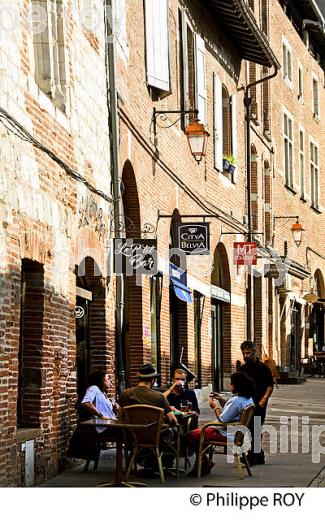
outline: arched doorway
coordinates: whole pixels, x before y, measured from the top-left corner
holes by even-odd
[[[230,300],[231,286],[229,266],[227,252],[225,246],[220,242],[214,251],[214,263],[211,278],[212,293],[211,302],[211,326],[212,330],[211,339],[211,373],[213,388],[216,392],[223,389],[224,374],[231,371],[231,309]]]
[[[126,385],[129,386],[135,382],[137,373],[139,366],[143,360],[142,303],[142,287],[136,284],[136,274],[124,277],[124,299],[123,322],[122,335],[123,357],[123,361]],[[136,181],[134,170],[130,161],[126,161],[124,165],[122,174],[123,192],[122,196],[124,217],[125,231],[126,238],[141,238],[141,225],[140,206]]]
[[[106,287],[99,268],[94,259],[90,257],[85,257],[76,269],[76,357],[77,387],[78,399],[82,398],[87,387],[87,383],[90,372],[95,369],[101,369],[108,366],[108,361],[110,354],[107,349],[106,308]]]

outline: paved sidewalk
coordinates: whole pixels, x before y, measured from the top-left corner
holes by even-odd
[[[282,450],[288,453],[269,453],[268,435],[264,434],[263,445],[267,454],[267,464],[252,467],[253,477],[244,476],[242,482],[237,478],[235,465],[227,463],[226,456],[221,455],[214,458],[215,464],[211,474],[199,479],[188,477],[182,473],[178,481],[173,476],[166,474],[166,482],[161,484],[159,478],[143,478],[140,473],[136,476],[132,476],[132,480],[146,483],[148,487],[199,487],[203,486],[226,487],[325,487],[325,455],[320,455],[320,462],[312,463],[312,455],[317,455],[315,447],[312,454],[311,433],[313,426],[323,425],[323,431],[321,435],[323,447],[323,453],[325,453],[325,379],[311,378],[301,385],[281,385],[274,391],[268,407],[267,424],[275,427],[278,433],[280,426],[280,417],[289,417],[289,449],[291,442],[296,443],[299,453],[291,453],[282,445]],[[65,471],[56,477],[42,484],[42,487],[93,487],[103,482],[114,480],[114,469],[115,459],[114,450],[110,450],[102,455],[98,471],[82,472],[83,465]],[[301,453],[301,442],[302,438],[301,421],[302,416],[309,416],[309,424],[305,426],[304,439],[310,433],[310,453]],[[201,407],[201,417],[202,423],[214,417],[206,402]],[[296,421],[298,425],[297,431],[291,431],[290,424],[291,417],[297,417]],[[286,424],[282,424],[282,428],[286,428]]]

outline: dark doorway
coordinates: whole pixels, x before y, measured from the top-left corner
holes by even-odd
[[[312,327],[311,326],[313,341],[313,352],[324,352],[325,343],[324,330],[325,323],[324,318],[325,316],[323,303],[318,303],[318,302],[313,305],[311,317]]]
[[[76,359],[77,381],[77,388],[78,398],[81,399],[84,395],[87,387],[87,383],[91,367],[91,362],[90,358],[91,354],[90,347],[89,320],[89,300],[81,297],[77,297],[76,304]]]
[[[211,316],[212,338],[212,383],[214,391],[221,391],[223,387],[223,367],[222,334],[223,336],[222,327],[222,303],[218,301],[213,299],[211,303]]]
[[[291,323],[290,346],[290,365],[292,369],[299,369],[300,366],[301,350],[301,305],[296,302],[292,304],[291,311]]]

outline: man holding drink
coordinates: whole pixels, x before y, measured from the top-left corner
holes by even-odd
[[[185,413],[191,411],[196,418],[197,419],[200,413],[200,411],[196,395],[194,391],[190,389],[186,388],[186,383],[187,375],[184,369],[179,368],[174,371],[173,382],[171,386],[164,392],[164,395],[167,399],[170,405],[172,410]]]

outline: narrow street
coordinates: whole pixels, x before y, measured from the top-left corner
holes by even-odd
[[[136,476],[132,475],[132,480],[146,483],[150,487],[199,487],[203,486],[236,487],[325,487],[325,378],[308,378],[304,384],[298,385],[281,385],[275,389],[269,404],[266,425],[275,427],[278,434],[280,426],[280,417],[288,417],[289,433],[288,450],[283,450],[284,441],[287,437],[282,441],[282,450],[287,453],[270,453],[269,445],[266,433],[263,440],[264,448],[267,454],[267,464],[260,466],[254,466],[252,469],[253,475],[252,479],[246,475],[242,481],[237,478],[235,466],[227,463],[225,456],[221,455],[214,458],[215,464],[210,475],[198,479],[188,477],[182,472],[178,481],[170,475],[166,474],[166,482],[161,484],[159,478],[143,478],[140,473]],[[113,449],[103,454],[97,471],[82,472],[83,465],[66,471],[54,478],[42,484],[42,487],[93,487],[105,481],[113,480],[115,458]],[[323,447],[323,452],[318,463],[311,461],[316,455],[316,443],[313,450],[311,430],[318,425],[322,427],[323,432],[321,436]],[[310,417],[306,430],[309,435],[309,453],[301,453],[301,416]],[[290,453],[290,421],[292,417],[298,417],[298,434],[293,433],[292,446],[297,444],[299,453]],[[206,402],[201,407],[201,422],[211,420],[212,416]],[[181,469],[184,462],[181,458]],[[280,443],[278,438],[278,448]]]

